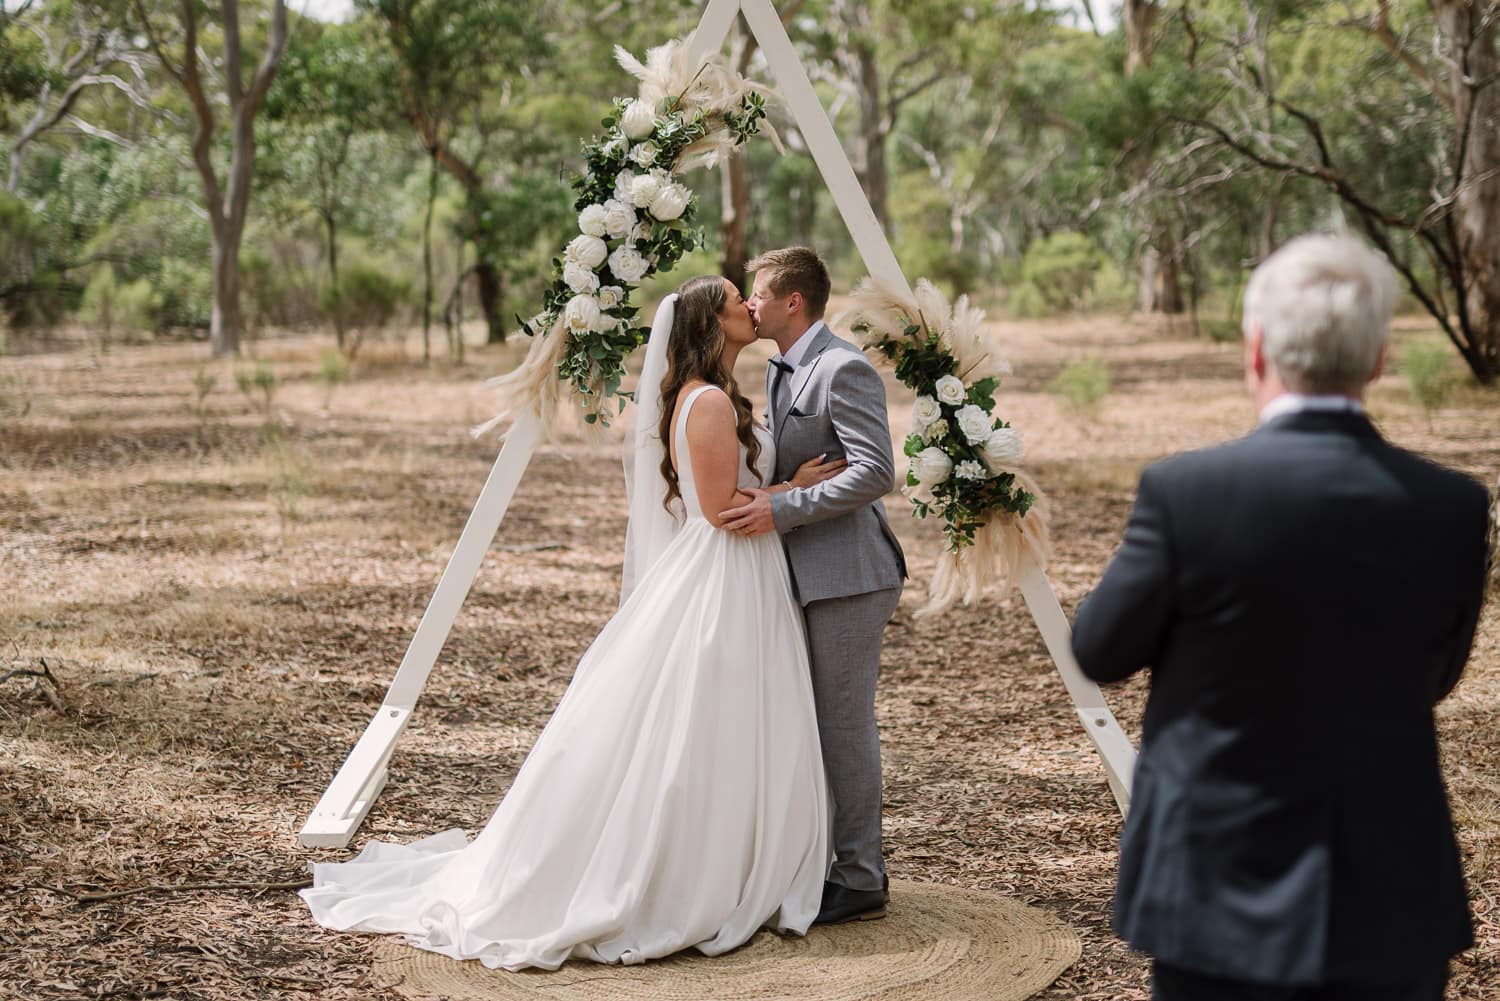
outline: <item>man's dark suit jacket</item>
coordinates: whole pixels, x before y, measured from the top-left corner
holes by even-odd
[[[1464,882],[1440,769],[1432,706],[1454,687],[1469,653],[1484,591],[1488,496],[1478,482],[1387,444],[1361,414],[1306,411],[1275,418],[1242,440],[1157,463],[1145,471],[1121,549],[1077,613],[1072,642],[1083,673],[1103,683],[1153,668],[1129,815],[1123,831],[1114,923],[1122,938],[1165,963],[1209,975],[1287,985],[1396,979],[1430,973],[1473,942]]]

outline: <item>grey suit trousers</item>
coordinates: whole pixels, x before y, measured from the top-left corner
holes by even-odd
[[[880,748],[874,709],[884,627],[896,610],[901,592],[900,586],[851,596],[812,601],[804,607],[810,651],[812,681],[823,758],[832,800],[832,846],[834,858],[828,880],[855,890],[880,890],[885,876],[882,846],[882,782]]]

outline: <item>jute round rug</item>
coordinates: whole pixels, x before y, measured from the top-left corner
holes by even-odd
[[[541,999],[651,1001],[1020,1001],[1043,989],[1080,956],[1080,941],[1072,928],[1046,912],[995,894],[895,879],[886,919],[812,928],[805,939],[762,931],[740,949],[712,959],[691,950],[634,967],[571,962],[556,972],[488,970],[477,961],[459,962],[386,938],[376,946],[374,972],[404,998],[462,1001],[535,1001]]]

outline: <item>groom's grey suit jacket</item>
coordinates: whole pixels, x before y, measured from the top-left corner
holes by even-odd
[[[784,542],[797,595],[801,604],[899,587],[907,573],[903,552],[890,528],[881,498],[894,486],[894,467],[884,385],[875,367],[856,346],[835,336],[826,325],[821,323],[795,372],[787,375],[779,413],[774,402],[768,402],[768,419],[776,444],[776,482],[788,480],[802,463],[825,452],[828,460],[847,459],[848,467],[823,483],[771,495],[772,515]],[[767,370],[767,400],[771,401],[776,367]]]

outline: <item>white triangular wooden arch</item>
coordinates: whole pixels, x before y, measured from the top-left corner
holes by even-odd
[[[539,440],[542,428],[536,416],[520,418],[510,431],[383,702],[298,835],[299,844],[308,847],[341,847],[347,844],[385,785],[389,758],[406,725]],[[737,15],[743,15],[796,122],[870,274],[911,297],[910,286],[770,0],[709,0],[699,25],[688,43],[695,57],[721,50]],[[1043,568],[1031,562],[1019,573],[1017,582],[1086,731],[1103,760],[1109,785],[1122,812],[1128,808],[1135,750],[1109,710],[1097,686],[1083,676],[1071,651],[1069,625]]]

